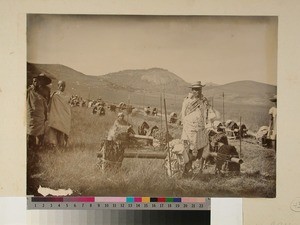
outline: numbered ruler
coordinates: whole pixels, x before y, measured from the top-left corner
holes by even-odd
[[[127,209],[140,210],[210,210],[211,204],[210,198],[146,198],[150,201],[144,202],[139,198],[122,198],[120,203],[113,200],[121,200],[114,197],[110,198],[104,197],[105,198],[97,197],[77,197],[73,198],[71,197],[67,198],[45,197],[47,198],[39,197],[27,197],[27,209],[44,209],[48,210],[51,209],[58,210],[56,209],[71,210],[85,210],[106,209],[129,210]]]

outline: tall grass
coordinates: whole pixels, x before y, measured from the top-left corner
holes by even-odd
[[[38,157],[35,163],[40,175],[37,181],[40,185],[55,189],[62,188],[70,188],[74,191],[74,195],[95,196],[224,196],[247,197],[275,197],[275,179],[276,181],[275,164],[276,158],[273,150],[263,148],[259,146],[254,141],[244,140],[242,146],[242,156],[244,163],[241,167],[242,173],[240,176],[230,177],[224,177],[215,175],[213,166],[208,167],[203,174],[194,179],[176,179],[167,177],[163,166],[164,160],[152,159],[124,159],[120,170],[103,173],[97,166],[97,158],[96,156],[100,146],[101,140],[105,138],[109,129],[116,118],[116,113],[109,112],[104,116],[92,115],[90,109],[84,108],[72,108],[72,126],[69,141],[69,147],[66,149],[46,149],[37,153]],[[152,125],[156,124],[160,128],[160,117],[146,117],[139,114],[135,116],[128,116],[127,119],[133,124],[133,128],[137,131],[137,126],[146,120]],[[172,137],[179,138],[181,133],[181,127],[172,124],[169,128]],[[239,149],[239,141],[231,141],[231,144],[235,146]]]

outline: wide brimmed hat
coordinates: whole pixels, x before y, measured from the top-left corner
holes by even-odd
[[[43,73],[39,74],[39,75],[32,77],[38,79],[42,85],[47,85],[51,83],[53,81]]]
[[[277,102],[277,95],[274,95],[273,97],[269,99],[269,100],[273,102]]]
[[[193,83],[188,87],[193,88],[201,88],[205,86],[206,85],[202,85],[201,82],[202,81],[197,81]]]

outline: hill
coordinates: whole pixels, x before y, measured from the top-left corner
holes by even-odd
[[[230,83],[223,85],[213,86],[208,89],[204,89],[204,93],[207,97],[211,98],[213,97],[215,101],[223,101],[223,92],[224,94],[224,102],[231,102],[240,104],[255,105],[270,105],[269,98],[272,97],[276,92],[277,88],[276,86],[262,83],[248,80],[244,81],[239,81]]]
[[[76,94],[88,99],[95,99],[100,96],[104,99],[111,101],[115,101],[119,102],[126,96],[135,90],[128,88],[130,87],[125,88],[121,85],[115,84],[105,80],[100,77],[96,76],[92,76],[86,75],[80,72],[66,66],[58,64],[39,64],[27,63],[27,87],[32,81],[32,77],[40,73],[44,73],[52,79],[51,89],[56,90],[58,80],[62,80],[66,81],[67,85],[66,90],[69,94]]]
[[[168,112],[174,111],[179,113],[182,105],[182,101],[189,91],[189,84],[175,74],[167,70],[159,68],[155,68],[142,70],[126,70],[99,76],[90,76],[63,65],[55,64],[37,64],[27,63],[27,76],[28,84],[30,84],[33,76],[42,72],[46,74],[53,79],[51,90],[56,90],[57,81],[61,79],[66,81],[67,85],[66,91],[70,94],[76,94],[86,99],[94,99],[101,97],[104,101],[116,103],[123,102],[132,104],[136,107],[143,107],[147,106],[160,108],[161,102],[161,87],[165,87],[165,96]],[[223,94],[224,92],[225,115],[224,119],[231,119],[238,120],[241,115],[244,122],[256,129],[260,126],[268,124],[268,109],[273,105],[269,100],[276,92],[276,86],[271,85],[248,80],[229,83],[224,85],[217,85],[213,83],[208,83],[203,89],[203,93],[217,110],[222,113],[223,111]]]
[[[183,94],[187,93],[189,84],[175,74],[165,69],[157,68],[150,68],[152,69],[134,70],[126,70],[113,73],[110,73],[106,75],[100,76],[102,78],[106,81],[120,85],[122,85],[124,88],[133,89],[136,91],[157,92],[161,92],[164,89],[166,93],[177,94]]]

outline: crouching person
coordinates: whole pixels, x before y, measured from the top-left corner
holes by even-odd
[[[239,174],[240,172],[240,163],[242,163],[242,162],[239,158],[238,152],[234,146],[228,144],[227,136],[223,135],[215,142],[217,142],[218,148],[216,160],[216,166],[215,173],[218,174],[224,174],[229,172],[231,174]]]
[[[123,159],[124,159],[124,151],[127,146],[128,146],[130,138],[130,133],[134,133],[130,124],[124,119],[124,115],[123,113],[119,113],[117,118],[113,125],[109,130],[107,139],[102,142],[100,147],[100,151],[98,154],[98,158],[100,158],[98,166],[103,170],[109,170],[118,169],[121,167]]]

